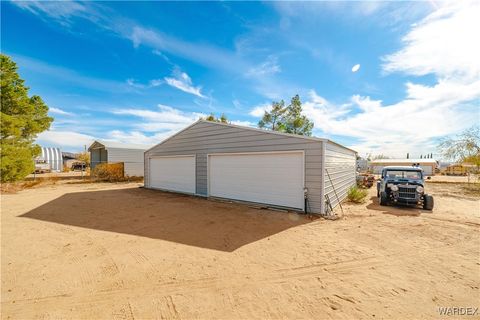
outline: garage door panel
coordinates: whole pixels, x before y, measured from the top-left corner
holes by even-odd
[[[303,209],[303,179],[304,175],[303,156],[302,152],[281,152],[277,153],[260,153],[221,155],[209,155],[209,195],[211,196],[290,207]]]
[[[150,187],[155,188],[188,193],[195,193],[195,156],[180,156],[176,157],[168,157],[150,158]]]

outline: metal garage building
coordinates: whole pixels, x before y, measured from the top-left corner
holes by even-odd
[[[187,193],[202,196],[224,198],[296,209],[314,213],[326,213],[325,200],[328,196],[333,207],[346,197],[347,190],[355,183],[356,152],[326,139],[307,137],[221,123],[200,120],[145,152],[145,187]],[[308,198],[305,209],[304,193],[306,187]]]
[[[144,153],[150,146],[134,144],[128,144],[106,141],[96,141],[87,149],[90,153],[90,163],[91,169],[94,169],[97,164],[102,163],[124,163],[124,174],[128,176],[143,176],[144,172]]]
[[[35,159],[35,163],[40,161],[48,163],[50,165],[51,171],[60,172],[63,168],[63,164],[62,153],[60,149],[61,148],[49,147],[41,147],[41,155],[40,155]]]

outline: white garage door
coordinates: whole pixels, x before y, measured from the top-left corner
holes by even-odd
[[[302,152],[278,152],[273,153],[261,153],[209,155],[208,179],[209,183],[209,196],[233,199],[303,209],[304,205],[304,197],[303,193],[304,185],[304,161]]]
[[[195,193],[195,156],[173,156],[171,157],[165,157],[151,158],[149,168],[149,184],[151,188],[156,188],[180,192],[191,193]]]

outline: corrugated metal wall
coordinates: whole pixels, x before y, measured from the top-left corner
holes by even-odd
[[[182,155],[196,154],[196,193],[207,197],[207,154],[216,153],[256,152],[298,150],[305,150],[305,185],[309,191],[308,212],[321,213],[322,173],[322,141],[318,141],[273,134],[266,132],[246,129],[207,122],[198,122],[191,127],[161,144],[156,146],[145,153],[145,186],[149,187],[148,174],[149,156]]]
[[[56,171],[58,172],[62,171],[63,167],[63,161],[62,154],[60,148],[42,147],[41,150],[41,154],[40,158],[41,158],[47,162],[50,166],[52,171]]]
[[[328,196],[333,207],[337,206],[339,202],[343,201],[346,197],[349,188],[356,184],[356,153],[353,151],[330,142],[325,144],[325,192]]]

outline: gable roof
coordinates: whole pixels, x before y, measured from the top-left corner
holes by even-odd
[[[146,150],[151,147],[151,145],[133,144],[123,143],[111,141],[97,140],[96,139],[88,149],[90,151],[93,149],[99,148],[112,149],[131,149]]]
[[[329,142],[351,151],[357,153],[356,151],[346,147],[342,145],[328,139],[315,137],[298,135],[294,134],[286,133],[275,131],[245,126],[237,125],[229,123],[225,123],[200,119],[190,125],[174,134],[148,149],[147,152],[156,147],[161,145],[176,136],[192,127],[198,123],[203,122],[218,125],[229,127],[237,128],[245,130],[260,132],[267,134],[279,135],[283,136],[316,141]]]

